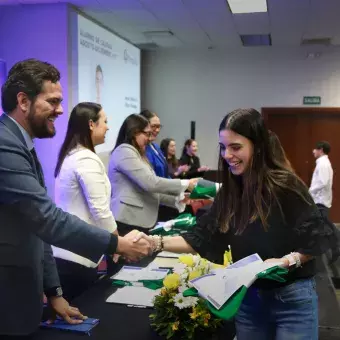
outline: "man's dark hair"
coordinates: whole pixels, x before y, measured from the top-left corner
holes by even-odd
[[[324,154],[328,155],[329,154],[331,149],[330,144],[326,141],[320,141],[316,143],[316,147],[314,147],[318,150],[322,150],[324,153]]]
[[[60,79],[60,73],[52,64],[35,59],[28,59],[17,63],[10,69],[7,80],[3,85],[1,90],[2,100],[2,108],[5,113],[10,113],[18,106],[17,97],[18,93],[24,92],[33,103],[35,99],[41,92],[44,81],[50,81],[53,83],[57,83]]]

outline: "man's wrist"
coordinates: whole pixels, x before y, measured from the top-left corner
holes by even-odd
[[[63,295],[63,292],[61,287],[59,286],[55,286],[57,287],[52,287],[45,290],[44,292],[47,298],[60,297],[64,296]]]
[[[126,243],[126,239],[122,238],[124,237],[119,236],[117,239],[117,245],[115,254],[116,253],[122,255],[125,253]]]

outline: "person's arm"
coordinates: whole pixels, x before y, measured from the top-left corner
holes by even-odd
[[[312,183],[312,185],[310,188],[310,193],[314,194],[326,187],[329,182],[330,182],[331,178],[331,174],[328,167],[326,165],[322,164],[321,163],[318,167],[318,172],[316,181]]]
[[[201,256],[217,262],[223,263],[223,257],[224,251],[228,249],[228,234],[221,234],[218,229],[216,218],[216,205],[215,204],[197,221],[197,225],[188,232],[180,236],[164,236],[166,237],[158,236],[148,236],[141,232],[135,231],[132,232],[134,238],[134,242],[137,242],[141,239],[146,239],[151,244],[154,251],[162,250],[179,253],[197,253]],[[157,249],[161,244],[163,242],[163,249]]]
[[[185,199],[185,195],[174,196],[170,195],[160,194],[160,203],[165,206],[173,208],[176,208],[179,212],[180,213],[184,212],[186,205],[186,203],[182,201],[186,200]]]
[[[53,322],[57,315],[63,318],[67,322],[71,324],[77,324],[82,323],[84,319],[86,319],[78,309],[70,306],[66,300],[62,296],[62,291],[61,287],[58,273],[55,260],[53,256],[52,250],[50,245],[44,243],[44,270],[43,279],[44,291],[49,303],[49,306],[53,309],[51,310],[52,314],[51,317],[50,322]]]
[[[81,187],[92,217],[97,226],[112,233],[117,230],[116,222],[110,208],[110,202],[108,198],[104,171],[103,166],[100,161],[96,159],[91,155],[83,153],[76,162],[75,167],[75,172]]]
[[[112,254],[117,253],[137,260],[142,255],[146,256],[151,248],[145,243],[139,246],[128,240],[114,235],[106,231],[93,227],[80,219],[57,208],[47,194],[46,190],[39,183],[34,174],[30,160],[30,156],[26,150],[15,144],[8,145],[9,143],[0,143],[0,217],[3,223],[14,223],[28,230],[40,238],[47,243],[74,252],[91,260],[96,263],[104,253],[108,253]]]
[[[192,190],[194,186],[193,182],[185,182],[178,179],[167,179],[156,176],[154,172],[150,168],[150,167],[140,156],[136,150],[129,146],[122,145],[112,153],[113,161],[117,170],[123,173],[133,182],[145,191],[152,193],[168,194],[173,195],[178,195],[187,189],[187,188]]]
[[[301,183],[301,193],[304,193],[305,199],[300,196],[296,193],[289,190],[279,196],[282,209],[286,220],[287,227],[291,227],[293,252],[292,254],[285,254],[282,260],[285,266],[290,267],[292,262],[296,262],[297,266],[302,265],[307,262],[329,250],[334,250],[338,245],[336,241],[337,237],[334,233],[334,229],[322,215],[308,194],[307,188]],[[274,259],[270,259],[266,261],[276,260]]]
[[[60,282],[58,273],[55,260],[53,256],[53,251],[52,253],[51,245],[44,243],[44,273],[43,277],[44,281],[43,282],[45,294],[48,296],[48,291],[57,287],[60,287]]]

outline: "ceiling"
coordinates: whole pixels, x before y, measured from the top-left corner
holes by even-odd
[[[246,34],[271,34],[272,45],[277,47],[300,46],[301,40],[307,38],[332,38],[332,45],[340,45],[340,0],[267,0],[268,6],[268,13],[241,14],[233,15],[230,11],[226,0],[68,0],[0,0],[0,4],[22,4],[68,2],[78,7],[85,13],[126,39],[137,45],[154,43],[163,48],[183,47],[196,48],[237,48],[243,46],[239,35]],[[167,36],[144,34],[151,31],[170,31],[174,34]]]

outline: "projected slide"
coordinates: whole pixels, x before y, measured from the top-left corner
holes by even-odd
[[[130,113],[140,113],[140,50],[132,45],[99,26],[93,22],[77,14],[77,48],[78,52],[77,61],[77,75],[78,81],[77,102],[88,101],[98,102],[102,105],[108,117],[108,122],[110,129],[107,133],[105,144],[95,147],[98,154],[106,154],[112,150],[115,144],[118,131],[123,121]]]

